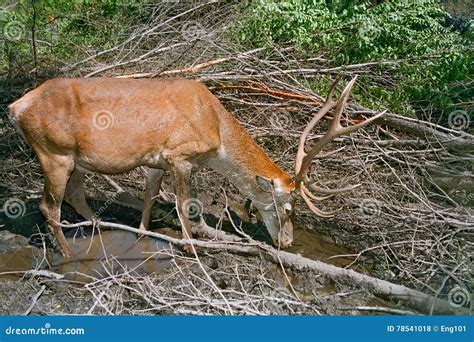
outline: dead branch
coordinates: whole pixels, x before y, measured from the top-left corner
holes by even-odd
[[[46,286],[44,285],[42,285],[39,291],[34,295],[32,299],[32,303],[30,305],[25,311],[23,314],[25,316],[29,315],[36,304],[38,300],[41,296],[46,288]]]
[[[474,138],[472,135],[459,131],[452,131],[448,134],[434,128],[430,127],[430,124],[421,120],[415,120],[392,114],[387,114],[387,115],[378,119],[377,123],[389,126],[393,128],[416,136],[423,139],[440,145],[447,150],[457,152],[463,152],[474,153]],[[451,134],[456,132],[456,135]]]
[[[137,74],[121,75],[115,77],[117,78],[152,78],[161,76],[190,73],[195,73],[203,69],[219,64],[232,60],[245,57],[245,56],[259,52],[263,50],[263,48],[258,48],[245,52],[241,53],[234,57],[235,56],[220,58],[205,62],[192,66],[173,70],[169,70],[157,73],[141,73]],[[91,73],[84,77],[96,75]],[[104,68],[105,69],[100,71],[109,70]],[[109,69],[113,67],[112,65]]]
[[[182,246],[191,244],[196,247],[214,250],[224,250],[253,255],[259,255],[263,253],[273,261],[277,263],[281,262],[285,266],[294,269],[301,269],[308,268],[316,271],[333,280],[343,281],[351,283],[355,283],[364,288],[368,288],[376,295],[387,298],[401,300],[408,306],[421,312],[427,313],[431,311],[435,314],[452,314],[463,312],[463,309],[456,308],[444,301],[422,292],[356,272],[352,270],[345,269],[324,263],[320,261],[308,259],[298,255],[275,249],[273,247],[258,243],[247,244],[241,243],[221,242],[205,241],[193,239],[178,239],[154,232],[144,231],[124,225],[106,222],[100,222],[100,226],[108,228],[119,229],[132,232],[143,235],[158,238]],[[66,225],[61,226],[70,228],[93,225],[93,221],[86,221],[81,223]]]

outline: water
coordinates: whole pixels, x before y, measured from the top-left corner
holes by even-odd
[[[139,238],[133,233],[117,230],[101,230],[99,234],[91,236],[92,228],[74,229],[64,230],[75,257],[71,260],[64,259],[59,253],[55,252],[48,256],[54,271],[65,275],[70,279],[81,281],[89,281],[94,278],[106,277],[114,273],[129,270],[137,274],[154,273],[162,272],[170,263],[171,257],[177,250],[164,241],[144,236]],[[33,200],[25,203],[26,210],[23,216],[15,219],[11,219],[0,213],[0,222],[8,231],[28,237],[30,244],[39,248],[28,246],[28,240],[22,243],[27,245],[12,252],[7,252],[0,256],[0,272],[16,270],[27,270],[37,266],[37,260],[43,258],[43,244],[47,244],[41,237],[41,233],[47,233],[46,221],[38,209],[39,200]],[[349,266],[354,258],[348,257],[329,258],[338,255],[352,254],[349,250],[336,244],[330,239],[314,230],[295,226],[295,238],[294,245],[288,251],[312,259],[320,260],[341,267]],[[139,210],[131,209],[113,203],[108,205],[103,220],[121,223],[137,228],[141,214]],[[239,220],[238,216],[243,216],[232,211],[234,223],[241,226],[244,231],[257,239],[267,241],[265,226],[247,220],[243,214],[244,222]],[[69,206],[63,205],[62,219],[71,222],[79,222],[83,220]],[[173,214],[168,216],[166,222],[153,222],[152,229],[172,226]],[[216,223],[217,219],[212,215],[206,213],[205,218],[207,223],[212,226]],[[93,208],[104,206],[104,201],[95,200],[90,202]],[[159,206],[161,211],[164,207],[166,212],[172,212],[172,204]],[[233,226],[228,222],[224,222],[223,229],[231,231]],[[175,227],[178,236],[179,227]]]

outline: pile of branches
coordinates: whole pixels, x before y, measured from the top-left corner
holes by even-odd
[[[128,314],[139,315],[143,314],[178,315],[258,315],[281,314],[302,314],[319,315],[318,305],[300,299],[296,293],[284,287],[275,270],[275,266],[269,262],[255,257],[245,258],[225,252],[216,255],[206,255],[194,258],[172,254],[172,266],[163,274],[153,276],[137,274],[134,270],[126,269],[113,273],[101,279],[95,279],[80,290],[86,295],[91,294],[95,300],[89,310],[89,314]]]
[[[166,269],[158,274],[146,274],[139,270],[140,266],[132,267],[122,264],[118,258],[112,257],[101,261],[103,271],[100,278],[93,274],[75,273],[75,277],[80,276],[88,282],[70,279],[61,274],[45,270],[33,270],[17,273],[24,281],[3,280],[0,285],[5,300],[0,303],[1,314],[46,315],[85,314],[132,315],[319,315],[338,314],[356,314],[364,312],[380,312],[388,314],[412,315],[417,313],[398,307],[366,305],[374,300],[374,296],[369,290],[338,283],[329,285],[326,277],[310,269],[298,272],[283,268],[260,256],[244,256],[217,250],[203,253],[196,257],[184,256],[171,250],[162,250],[155,254],[151,254],[147,260],[152,260],[157,254],[161,258],[168,255],[171,263]],[[9,272],[11,277],[16,272]]]
[[[474,221],[472,214],[474,199],[471,194],[474,137],[456,126],[450,128],[389,113],[372,125],[353,134],[336,139],[328,149],[339,152],[313,163],[311,176],[319,186],[328,188],[362,184],[355,191],[330,198],[324,203],[325,209],[340,209],[332,220],[315,218],[302,204],[298,208],[298,225],[321,231],[354,251],[353,260],[369,267],[374,275],[397,283],[401,283],[440,297],[445,296],[455,287],[470,289]],[[171,10],[157,7],[152,21],[134,29],[130,36],[118,45],[68,65],[60,71],[65,76],[148,78],[179,76],[199,80],[207,85],[211,90],[239,120],[278,165],[289,172],[293,170],[298,139],[307,123],[323,103],[325,94],[315,94],[309,86],[321,77],[334,78],[341,74],[348,78],[358,74],[372,74],[376,77],[385,77],[384,68],[390,66],[384,61],[341,67],[330,67],[323,56],[303,56],[293,48],[273,46],[248,51],[232,42],[227,32],[232,23],[234,5],[213,6],[211,2],[194,5],[182,3]],[[7,197],[40,193],[41,174],[28,148],[9,126],[5,126],[1,143],[5,156],[2,161],[3,186],[8,188]],[[139,170],[114,178],[121,186],[140,197],[144,179],[143,173]],[[375,115],[375,111],[350,102],[346,112],[346,123],[350,125]],[[111,187],[99,177],[90,175],[88,183],[106,192]],[[137,282],[158,302],[166,294],[153,292],[148,279]],[[310,143],[322,136],[327,128],[328,120],[309,136]],[[98,296],[105,283],[98,283],[94,291]],[[243,201],[237,191],[232,191],[235,201]],[[225,302],[220,302],[221,310],[230,310]],[[298,230],[294,238],[298,242]]]

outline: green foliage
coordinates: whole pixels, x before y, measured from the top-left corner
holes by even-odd
[[[466,89],[462,84],[472,79],[472,41],[468,40],[469,32],[463,37],[458,33],[442,25],[448,15],[437,1],[421,0],[413,1],[393,0],[374,5],[367,1],[344,1],[302,0],[270,1],[260,0],[252,7],[248,16],[241,20],[238,29],[238,38],[244,45],[257,46],[276,44],[292,44],[309,53],[323,52],[332,65],[339,66],[374,61],[391,60],[400,61],[399,65],[382,68],[386,73],[387,69],[395,84],[374,83],[365,78],[359,82],[359,99],[376,107],[387,106],[394,111],[407,114],[426,108],[428,104],[437,112],[450,112],[458,103],[471,101],[473,95],[470,89]]]
[[[17,75],[27,73],[34,67],[32,37],[34,31],[36,47],[37,62],[42,68],[55,69],[61,66],[62,61],[73,61],[92,53],[103,50],[114,45],[123,39],[134,25],[147,17],[145,9],[146,0],[141,2],[125,0],[80,0],[76,1],[64,0],[21,0],[4,5],[0,14],[0,25],[2,32],[2,58],[0,62],[0,70],[8,70]]]

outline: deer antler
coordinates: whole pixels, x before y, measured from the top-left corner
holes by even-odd
[[[313,159],[323,157],[318,155],[326,145],[338,137],[345,134],[349,134],[377,119],[387,112],[384,111],[360,123],[350,126],[345,127],[341,126],[341,117],[347,103],[348,98],[353,86],[357,79],[357,75],[348,83],[337,101],[333,100],[333,96],[337,85],[341,79],[340,75],[332,85],[330,89],[324,105],[315,115],[305,128],[300,138],[295,162],[296,186],[297,190],[311,211],[321,217],[332,217],[336,211],[327,212],[319,209],[314,205],[313,201],[317,202],[328,198],[338,193],[353,190],[361,184],[352,185],[344,188],[332,189],[326,189],[311,183],[308,178],[308,172]],[[325,115],[334,108],[334,117],[326,134],[318,140],[314,146],[307,152],[304,151],[305,144],[307,137],[311,131],[324,115]],[[313,194],[309,189],[327,195],[320,197]],[[328,156],[335,153],[330,152],[323,156]]]

